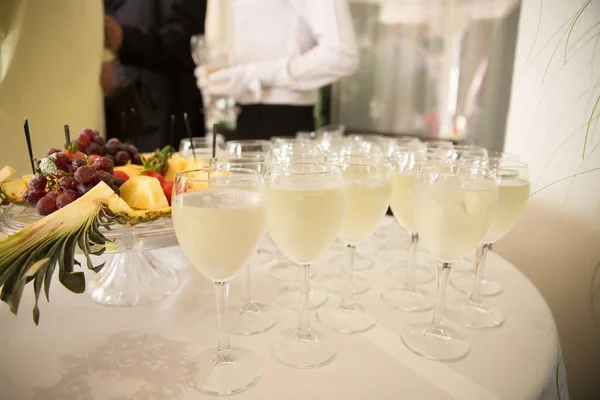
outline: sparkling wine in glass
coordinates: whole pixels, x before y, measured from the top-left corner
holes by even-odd
[[[310,276],[310,265],[334,243],[341,228],[345,204],[344,183],[340,168],[335,165],[324,163],[291,163],[283,165],[271,164],[265,174],[267,214],[267,228],[274,242],[284,255],[298,265],[302,272],[302,279],[300,284],[302,299],[299,309],[299,322],[296,328],[285,330],[271,342],[270,350],[275,359],[285,365],[297,368],[315,368],[329,363],[334,360],[338,353],[338,347],[334,340],[311,327],[309,311]]]
[[[241,304],[233,304],[230,310],[230,320],[231,332],[237,334],[250,335],[265,332],[274,326],[277,322],[277,318],[273,309],[266,304],[253,299],[252,292],[252,286],[251,271],[252,261],[246,267],[244,296]],[[210,167],[218,171],[228,172],[232,169],[248,169],[263,173],[266,165],[265,157],[261,155],[247,155],[243,156],[219,157],[211,159],[210,163]]]
[[[471,292],[467,301],[461,303],[448,305],[445,310],[448,317],[470,328],[491,328],[499,326],[504,322],[504,316],[500,310],[483,305],[481,294],[481,283],[487,254],[492,244],[506,235],[516,224],[525,210],[530,190],[527,164],[509,159],[490,159],[480,161],[496,173],[498,188],[498,204],[490,226],[485,236],[478,246],[476,254],[475,271]]]
[[[490,226],[496,207],[497,199],[497,186],[495,173],[486,167],[476,166],[460,169],[437,164],[420,167],[413,189],[413,208],[415,227],[424,245],[438,260],[438,281],[437,298],[431,323],[419,323],[407,326],[402,333],[402,338],[406,346],[415,353],[429,359],[441,361],[454,361],[465,357],[471,348],[469,342],[456,332],[444,324],[444,296],[452,263],[461,259],[483,239]]]
[[[320,321],[330,328],[341,333],[357,333],[366,331],[374,327],[377,322],[376,318],[371,314],[360,304],[353,299],[354,269],[356,246],[369,238],[379,226],[388,209],[392,190],[391,186],[392,164],[384,158],[377,156],[358,156],[347,155],[329,158],[328,161],[341,166],[345,185],[345,209],[338,237],[346,246],[348,257],[344,273],[345,282],[340,300],[331,302],[320,308],[317,314]]]
[[[429,267],[418,264],[418,253],[419,235],[417,231],[413,210],[413,191],[418,170],[422,166],[430,164],[435,165],[434,161],[439,162],[443,168],[445,164],[450,165],[450,160],[429,155],[416,153],[407,147],[396,152],[391,159],[394,165],[394,175],[392,181],[392,190],[391,209],[396,219],[404,228],[410,232],[410,239],[409,256],[405,266],[406,273],[404,279],[399,279],[400,282],[385,289],[381,296],[386,303],[399,310],[411,312],[425,311],[433,308],[436,299],[430,293],[417,287],[415,274],[418,268],[429,271]]]
[[[230,345],[228,323],[228,298],[229,282],[240,270],[244,268],[255,253],[259,241],[265,230],[266,213],[262,191],[263,181],[261,174],[255,170],[232,168],[225,172],[212,169],[202,169],[186,171],[177,174],[172,203],[172,217],[177,238],[186,257],[198,271],[214,283],[218,315],[218,340],[216,349],[209,349],[196,356],[191,362],[188,383],[201,392],[213,395],[230,395],[244,391],[256,384],[263,374],[263,367],[251,351]]]

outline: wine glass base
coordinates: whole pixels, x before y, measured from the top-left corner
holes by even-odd
[[[413,280],[415,284],[424,284],[433,281],[434,277],[433,271],[429,268],[418,263],[415,267]],[[403,282],[406,278],[407,271],[407,267],[405,264],[401,264],[390,267],[387,271],[387,275],[394,280]]]
[[[483,305],[479,305],[469,302],[459,304],[449,305],[445,308],[445,314],[453,320],[469,328],[478,329],[493,328],[502,325],[504,321],[504,316],[500,310],[493,308],[488,308]]]
[[[346,283],[343,276],[341,272],[325,275],[321,280],[321,285],[327,290],[333,293],[342,293],[343,290]],[[355,295],[361,294],[366,292],[370,289],[371,285],[370,281],[366,278],[354,275],[353,278],[352,290],[352,294]]]
[[[229,311],[230,321],[230,329],[231,333],[242,335],[252,335],[268,331],[270,329],[276,324],[277,320],[273,311],[270,307],[263,303],[251,301],[253,302],[231,307],[233,308]]]
[[[347,306],[340,303],[327,305],[319,309],[317,316],[322,323],[331,329],[344,334],[352,334],[364,332],[373,328],[377,323],[377,319],[366,311],[364,307],[351,301]]]
[[[364,256],[356,250],[355,257],[354,271],[363,271],[368,270],[374,267],[374,261],[371,259]],[[342,250],[339,254],[333,257],[332,262],[333,265],[339,268],[345,269],[348,262],[348,257]]]
[[[381,295],[382,299],[390,306],[401,311],[414,312],[420,312],[429,310],[433,308],[435,304],[435,297],[431,294],[425,291],[415,288],[409,290],[405,285],[386,288]]]
[[[452,272],[454,273],[458,272],[459,273],[469,273],[473,274],[475,270],[475,266],[474,261],[466,258],[462,258],[457,262],[452,264]]]
[[[301,292],[298,287],[285,287],[278,291],[275,298],[275,302],[281,307],[292,310],[298,310],[302,300]],[[325,290],[318,288],[311,288],[309,295],[309,309],[315,309],[323,305],[328,300],[328,295]]]
[[[87,283],[86,293],[92,301],[103,305],[120,306],[131,306],[154,302],[164,298],[178,287],[178,279],[177,274],[161,263],[148,251],[133,251],[114,254],[111,260],[104,266],[100,272],[92,277]]]
[[[275,360],[289,367],[304,369],[315,368],[323,366],[330,363],[337,357],[339,350],[337,343],[328,336],[311,328],[305,332],[300,332],[294,328],[284,331],[270,343],[270,349],[271,353]]]
[[[279,262],[271,267],[269,271],[269,275],[276,280],[285,283],[295,283],[299,281],[299,268],[294,264],[287,262]],[[311,279],[314,275],[314,273],[311,269]]]
[[[251,351],[238,347],[232,347],[230,355],[221,360],[217,357],[217,353],[216,349],[211,349],[203,352],[196,356],[190,363],[190,374],[187,379],[190,385],[200,392],[211,395],[231,395],[245,391],[255,385],[261,378],[263,374],[263,368],[257,357]]]
[[[460,335],[451,329],[445,326],[440,330],[434,330],[429,323],[420,323],[407,326],[402,333],[402,339],[404,343],[410,350],[419,355],[430,360],[450,362],[459,360],[467,356],[470,350],[470,343]]]
[[[472,274],[463,274],[457,276],[450,280],[452,286],[459,291],[463,293],[470,294],[473,287],[474,275]],[[497,295],[503,292],[503,287],[498,281],[492,280],[483,279],[481,283],[481,296],[489,297]]]

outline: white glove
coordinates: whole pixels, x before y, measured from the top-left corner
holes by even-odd
[[[201,89],[213,95],[223,95],[230,96],[237,99],[250,93],[254,101],[259,101],[262,96],[262,88],[272,86],[282,86],[289,85],[291,80],[287,68],[287,60],[281,60],[276,62],[255,64],[245,64],[221,70],[208,75],[204,66],[196,68],[195,73],[197,80],[197,86]]]

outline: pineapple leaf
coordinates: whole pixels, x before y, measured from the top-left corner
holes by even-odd
[[[36,325],[40,324],[39,323],[39,318],[40,314],[38,305],[39,297],[41,290],[44,278],[44,276],[49,264],[47,261],[37,272],[34,279],[34,287],[35,305],[33,311],[33,319]]]
[[[106,262],[103,262],[103,263],[97,266],[90,268],[93,272],[97,273],[105,266]]]

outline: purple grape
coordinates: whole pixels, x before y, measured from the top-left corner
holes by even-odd
[[[55,190],[51,190],[46,193],[46,197],[50,197],[56,199],[58,197],[59,193]]]
[[[131,144],[128,144],[126,150],[130,155],[132,158],[134,154],[138,153],[138,151],[137,147]]]
[[[56,201],[53,197],[43,196],[45,197],[40,198],[38,202],[37,201],[36,209],[39,215],[45,216],[50,214],[57,210],[57,206]]]
[[[105,152],[104,147],[95,142],[91,142],[86,146],[84,151],[87,155],[91,155],[94,154],[102,156]]]
[[[65,153],[61,152],[56,152],[58,153],[53,153],[50,157],[54,162],[57,168],[62,171],[69,172],[69,159],[67,155]]]
[[[106,153],[110,155],[114,155],[118,150],[119,152],[119,143],[109,141],[105,146]]]
[[[73,158],[71,161],[71,170],[74,171],[83,166],[87,164],[86,163],[83,159],[79,158]]]
[[[128,148],[129,144],[127,143],[120,143],[119,146],[119,150],[124,151],[128,151]]]
[[[121,178],[114,178],[113,181],[115,187],[120,188],[125,182],[125,180]]]
[[[98,182],[102,181],[106,183],[107,185],[112,186],[114,182],[114,178],[113,178],[112,174],[104,170],[99,170],[101,171],[96,172],[96,178]]]
[[[102,146],[104,146],[106,142],[104,138],[102,136],[98,135],[96,135],[93,140],[93,142]]]
[[[29,188],[35,191],[44,191],[46,187],[47,183],[47,179],[44,175],[40,173],[36,173],[33,177],[29,182]]]
[[[59,185],[62,190],[76,190],[77,186],[77,182],[74,178],[73,176],[64,176],[66,177],[62,177],[59,181]]]
[[[110,144],[116,144],[117,146],[121,144],[121,141],[117,138],[111,138],[107,141],[107,145]]]
[[[128,152],[121,150],[115,154],[115,157],[116,165],[125,165],[130,160],[130,156]]]
[[[55,153],[61,152],[61,150],[55,148],[51,148],[47,151],[47,155],[51,155]]]
[[[132,163],[138,165],[142,165],[141,155],[139,153],[135,153],[131,158],[132,158]]]
[[[74,174],[74,178],[77,182],[82,183],[86,183],[90,182],[94,179],[95,175],[95,172],[93,168],[89,166],[85,165],[80,167],[76,170]]]
[[[114,167],[115,161],[115,160],[114,156],[110,154],[106,154],[104,157],[108,159],[112,162],[112,163]]]
[[[77,194],[72,192],[66,192],[64,193],[59,195],[56,199],[56,205],[57,209],[60,209],[66,206],[71,203],[77,199]]]
[[[92,166],[98,171],[105,171],[109,173],[109,175],[112,174],[114,166],[112,161],[109,159],[105,157],[100,157],[93,162]]]
[[[80,195],[83,195],[93,188],[95,185],[94,183],[90,182],[86,183],[79,183],[77,186],[77,190]]]
[[[40,199],[46,195],[46,192],[42,190],[40,191],[33,190],[31,189],[27,189],[24,193],[23,197],[25,204],[26,204],[33,207],[37,204]]]

